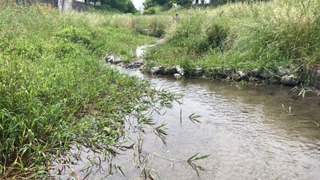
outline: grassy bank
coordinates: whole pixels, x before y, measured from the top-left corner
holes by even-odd
[[[38,6],[28,8],[0,6],[0,179],[28,177],[39,177],[45,175],[53,160],[58,157],[71,146],[78,143],[90,147],[101,145],[107,149],[117,145],[117,141],[123,132],[124,116],[140,113],[157,102],[165,103],[173,98],[169,93],[152,90],[148,83],[121,73],[105,65],[102,59],[105,53],[120,54],[123,59],[129,59],[134,56],[132,52],[138,44],[153,41],[153,38],[140,35],[122,26],[110,25],[110,19],[100,14],[90,13],[71,13],[61,15],[58,11]]]
[[[320,0],[301,1],[285,1],[276,0],[265,3],[241,4],[229,4],[216,8],[173,9],[161,14],[146,16],[139,16],[99,12],[61,14],[57,11],[39,6],[25,8],[0,6],[0,153],[0,178],[40,177],[47,174],[53,160],[69,149],[71,145],[78,144],[93,147],[103,145],[106,150],[117,145],[118,139],[123,133],[124,117],[128,115],[137,115],[158,102],[163,105],[174,98],[170,93],[152,90],[147,82],[122,74],[104,64],[103,56],[107,53],[120,55],[122,59],[128,61],[135,56],[133,52],[137,45],[155,41],[155,38],[146,36],[165,37],[165,43],[151,48],[145,56],[146,66],[171,66],[180,65],[186,70],[191,70],[197,67],[221,67],[248,70],[265,67],[269,69],[274,69],[280,66],[291,68],[292,63],[296,67],[315,67],[319,64]],[[179,24],[173,24],[173,15],[179,13],[180,19]],[[151,122],[144,116],[137,116],[140,122]]]
[[[267,2],[246,4],[244,3],[229,4],[215,8],[195,8],[187,10],[171,10],[164,18],[177,12],[180,17],[180,23],[173,25],[166,29],[166,43],[152,48],[146,56],[147,62],[149,66],[156,66],[160,65],[167,66],[179,65],[188,69],[198,66],[207,67],[224,67],[241,69],[245,70],[265,67],[269,69],[274,69],[280,66],[287,67],[291,64],[301,67],[315,67],[319,62],[319,57],[320,43],[319,39],[320,19],[320,1],[316,0],[305,1],[287,0],[289,1],[277,0]]]

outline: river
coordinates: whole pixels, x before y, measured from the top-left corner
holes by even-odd
[[[166,138],[167,145],[150,132],[144,136],[143,151],[150,154],[150,161],[147,167],[156,171],[159,177],[154,174],[156,179],[165,179],[172,180],[181,179],[185,180],[202,179],[241,179],[245,180],[272,179],[302,179],[315,180],[320,179],[320,129],[311,121],[320,119],[320,99],[315,93],[307,93],[305,98],[298,96],[298,92],[293,92],[290,87],[275,85],[256,86],[252,85],[243,86],[238,83],[231,83],[198,79],[188,79],[176,80],[172,77],[146,75],[137,70],[119,69],[132,75],[149,80],[157,88],[166,88],[172,92],[183,94],[182,104],[173,103],[173,107],[166,110],[164,115],[153,113],[153,118],[160,123],[165,122],[168,134]],[[139,176],[141,170],[132,167],[133,151],[128,151],[115,158],[114,163],[122,166],[125,177],[118,173],[104,179],[134,179]],[[198,169],[199,175],[188,163],[180,161],[172,163],[167,159],[186,160],[196,153],[200,156],[210,154],[208,158],[195,161],[195,164],[204,169]],[[108,174],[95,168],[89,179],[102,179]],[[187,118],[193,113],[202,116],[198,119],[201,123],[194,123]],[[81,154],[85,157],[93,152]],[[143,53],[138,49],[138,55]],[[79,163],[78,170],[83,163]],[[108,165],[102,163],[102,167]],[[289,107],[292,108],[289,114]]]

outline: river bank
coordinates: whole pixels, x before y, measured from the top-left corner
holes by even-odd
[[[319,169],[319,128],[315,124],[319,119],[319,107],[320,97],[313,93],[307,92],[305,98],[300,97],[298,92],[293,92],[291,87],[274,85],[255,86],[250,84],[244,85],[220,81],[212,81],[204,79],[197,79],[185,78],[178,81],[170,76],[154,75],[143,73],[139,70],[115,66],[123,72],[133,76],[149,80],[154,87],[168,89],[173,92],[184,96],[181,103],[173,103],[172,108],[163,110],[159,113],[155,113],[151,116],[160,124],[165,122],[167,130],[166,144],[152,132],[148,131],[143,136],[143,146],[141,159],[147,159],[145,168],[150,169],[155,179],[210,179],[214,178],[219,179],[309,179],[316,180],[320,174]],[[133,179],[140,176],[140,167],[132,168],[133,162],[139,162],[134,157],[134,151],[128,150],[115,158],[114,163],[121,166],[126,177],[123,177],[121,173],[115,173],[108,177],[112,179]],[[208,158],[199,161],[195,163],[199,168],[198,173],[189,164],[182,161],[197,153],[201,155],[211,154]],[[90,177],[102,178],[108,173],[99,170],[99,166],[93,166],[94,172]],[[81,170],[83,163],[88,161],[86,156],[82,156],[82,160],[75,161],[74,169]],[[200,123],[190,121],[189,116],[194,113],[202,116],[197,119]],[[102,163],[102,167],[108,166],[108,161]],[[81,172],[84,177],[86,172]]]
[[[228,91],[229,85],[219,84],[210,85],[204,80],[188,80],[189,77],[212,79],[221,78],[233,81],[260,83],[281,83],[289,85],[309,85],[313,82],[318,83],[319,73],[316,67],[319,62],[319,47],[318,34],[320,27],[320,4],[317,0],[306,4],[296,1],[277,1],[271,2],[249,4],[228,4],[222,7],[205,9],[201,8],[172,10],[164,14],[152,16],[136,16],[124,14],[108,15],[93,12],[60,14],[57,10],[40,5],[30,7],[8,6],[0,6],[0,169],[0,179],[47,178],[61,175],[60,169],[51,172],[52,164],[58,160],[59,164],[71,163],[69,156],[76,160],[80,155],[72,152],[76,148],[102,153],[107,160],[106,168],[113,169],[121,174],[121,167],[114,165],[111,160],[120,148],[134,148],[136,160],[143,162],[139,167],[139,172],[146,178],[153,169],[144,166],[152,151],[142,151],[142,136],[135,137],[135,146],[129,145],[122,146],[121,142],[126,142],[126,126],[143,133],[143,127],[148,126],[164,144],[165,122],[157,115],[162,107],[172,107],[171,102],[178,98],[175,94],[163,89],[156,89],[147,81],[123,73],[109,66],[105,66],[105,60],[117,64],[122,64],[130,68],[140,68],[153,74],[167,74],[183,80],[154,80],[161,87],[167,83],[172,83],[168,87],[174,90],[175,86],[184,87],[174,92],[187,92],[190,96],[186,101],[187,110],[175,109],[169,118],[174,122],[179,122],[173,127],[175,131],[183,119],[195,120],[194,114],[183,113],[197,110],[208,118],[207,123],[195,131],[194,121],[189,122],[184,130],[195,137],[185,136],[185,142],[190,137],[195,143],[182,144],[176,143],[181,140],[180,131],[171,139],[178,155],[180,149],[186,149],[183,158],[195,157],[196,152],[187,150],[199,150],[203,155],[213,153],[222,155],[220,163],[222,168],[217,172],[211,169],[211,175],[215,174],[235,179],[238,173],[247,170],[243,178],[255,177],[264,179],[273,178],[292,179],[302,177],[306,179],[316,179],[319,175],[318,166],[318,126],[318,104],[296,101],[299,97],[284,96],[290,100],[281,106],[281,102],[276,100],[281,96],[275,96],[270,104],[264,105],[273,96],[274,92],[268,92],[266,96],[255,96],[258,100],[248,98],[249,106],[244,106],[247,101],[237,104],[245,92],[232,96],[236,91]],[[164,36],[166,42],[150,48],[145,54],[141,62],[134,52],[137,46],[155,41],[151,36]],[[234,162],[245,162],[247,157],[251,157],[249,170],[236,163],[237,173],[227,168]],[[255,169],[257,164],[262,169],[269,169],[273,162],[283,167],[275,176],[272,171],[263,172]],[[210,153],[204,151],[207,144],[216,142],[202,138],[210,137],[216,140],[219,149],[210,148]],[[178,24],[172,24],[172,16],[176,10],[180,14],[181,20]],[[221,134],[207,134],[215,131],[221,123],[227,125],[222,127]],[[289,151],[294,158],[289,161],[280,158]],[[161,122],[154,122],[146,112],[150,109],[155,111],[151,115]],[[191,165],[183,161],[180,175],[187,174],[183,167]],[[170,151],[163,146],[153,148],[163,150],[163,156]],[[238,146],[233,152],[228,151],[234,143]],[[129,116],[135,124],[126,124]],[[249,149],[249,153],[243,158],[242,153]],[[218,93],[226,90],[230,96]],[[259,154],[259,162],[255,161],[255,154]],[[109,55],[102,59],[105,52],[115,55]],[[192,82],[192,88],[187,88],[188,82]],[[296,110],[299,115],[295,116],[291,110]],[[297,121],[292,127],[292,118]],[[274,126],[278,127],[276,132],[272,131]],[[312,175],[308,174],[308,169],[312,169]],[[253,112],[241,107],[249,107]],[[214,161],[210,161],[210,165],[215,166]],[[126,64],[135,58],[134,63]],[[224,141],[233,143],[223,145]],[[278,152],[283,145],[287,147]],[[287,171],[286,166],[294,169]],[[317,96],[312,96],[314,103]],[[112,174],[109,170],[105,176]],[[195,85],[200,81],[203,85]],[[271,142],[265,146],[266,140]],[[191,175],[194,179],[199,176]],[[140,72],[134,72],[141,76]]]
[[[130,52],[138,45],[152,41],[154,38],[141,35],[133,32],[127,28],[111,26],[106,23],[104,15],[92,13],[86,14],[73,12],[66,14],[60,14],[58,10],[39,5],[30,7],[12,6],[0,6],[0,179],[16,179],[53,178],[59,175],[59,172],[49,173],[52,163],[56,160],[77,158],[77,154],[69,153],[76,148],[81,148],[85,147],[97,151],[113,153],[120,147],[124,133],[126,118],[133,117],[139,122],[135,126],[141,130],[153,122],[144,111],[152,108],[159,109],[170,105],[170,102],[176,99],[175,95],[163,89],[157,90],[151,87],[149,82],[122,73],[110,67],[105,66],[103,61],[99,60],[105,51],[120,54],[122,59],[131,58]],[[163,127],[153,127],[160,131]]]
[[[144,71],[154,74],[174,75],[178,78],[186,77],[216,79],[223,79],[240,82],[250,82],[262,84],[279,84],[306,87],[314,89],[320,89],[319,52],[320,43],[317,39],[320,27],[319,12],[320,1],[304,2],[275,0],[271,2],[258,2],[250,4],[242,3],[232,3],[214,8],[192,8],[188,9],[178,8],[158,15],[148,16],[142,21],[143,17],[132,17],[130,22],[134,24],[130,29],[142,33],[141,28],[142,26],[151,32],[164,31],[163,37],[166,42],[149,48],[144,57],[143,67]],[[178,24],[173,24],[170,19],[175,13],[179,14],[180,20]],[[126,21],[130,19],[118,16]]]
[[[149,73],[155,75],[159,75],[172,76],[177,79],[188,78],[215,79],[223,79],[227,81],[236,82],[246,83],[250,82],[251,83],[263,85],[274,84],[279,84],[289,86],[298,86],[304,88],[308,88],[316,91],[320,91],[320,69],[300,69],[292,64],[287,67],[278,67],[276,70],[265,68],[246,70],[230,68],[218,67],[210,67],[208,68],[197,66],[193,68],[188,68],[186,69],[178,65],[172,66],[149,66],[142,58],[143,54],[138,55],[138,58],[133,59],[130,61],[124,61],[117,55],[108,54],[103,58],[107,61],[105,62],[114,64],[130,69],[139,69],[143,72]],[[154,44],[141,46],[143,48],[153,47],[160,43]],[[138,47],[140,52],[141,47]]]
[[[147,72],[166,74],[165,70],[182,68],[186,77],[226,78],[236,81],[247,81],[283,84],[293,86],[298,85],[320,87],[319,82],[319,49],[320,45],[317,39],[320,26],[320,17],[318,12],[320,5],[319,1],[300,2],[296,1],[285,1],[275,0],[267,2],[258,2],[250,4],[242,3],[232,3],[214,8],[197,8],[170,10],[169,12],[154,16],[160,19],[154,23],[163,24],[164,19],[169,15],[175,13],[179,14],[180,20],[178,24],[171,24],[171,26],[165,26],[165,43],[153,47],[148,50],[144,57],[144,66]]]

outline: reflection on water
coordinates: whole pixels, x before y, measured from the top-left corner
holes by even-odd
[[[143,57],[144,54],[146,50],[146,48],[155,46],[161,43],[162,40],[158,40],[157,42],[156,40],[156,43],[151,45],[147,45],[139,46],[136,48],[136,56],[139,57]]]
[[[320,130],[311,121],[320,119],[320,98],[310,92],[304,100],[287,87],[277,86],[252,86],[240,87],[236,84],[214,81],[194,79],[185,79],[177,81],[172,78],[164,77],[156,77],[142,74],[136,70],[129,70],[119,69],[133,75],[150,80],[155,87],[160,88],[164,87],[173,92],[184,94],[183,104],[174,103],[173,108],[167,109],[164,115],[153,114],[153,118],[160,124],[166,122],[168,134],[166,138],[167,146],[160,139],[148,132],[144,136],[143,150],[145,154],[150,155],[148,169],[154,169],[162,179],[269,179],[302,179],[315,180],[320,178]],[[125,177],[115,171],[113,175],[105,177],[108,173],[93,166],[94,172],[90,174],[89,179],[134,179],[140,175],[140,168],[133,168],[133,151],[128,150],[115,158],[114,163],[123,167]],[[184,161],[196,153],[200,155],[212,154],[209,158],[197,161],[196,164],[203,167],[205,171],[200,171],[200,178],[189,164]],[[73,167],[79,171],[89,156],[94,156],[94,152],[82,153],[83,161],[78,161],[79,165]],[[193,123],[187,118],[193,113],[201,115],[201,123]],[[291,114],[287,113],[282,104],[287,108],[291,107]],[[108,162],[102,162],[101,167],[108,167]],[[180,116],[182,112],[182,124],[180,124]],[[87,173],[79,174],[85,176]]]
[[[183,104],[174,103],[173,108],[167,110],[165,115],[152,114],[159,123],[166,122],[168,127],[167,146],[157,137],[147,133],[144,137],[144,151],[151,154],[148,168],[156,170],[161,179],[320,179],[320,130],[310,121],[318,120],[320,116],[319,105],[320,99],[315,95],[310,94],[303,100],[294,93],[287,87],[276,86],[248,87],[239,87],[235,84],[196,79],[190,80],[186,79],[177,81],[172,78],[162,77],[152,77],[133,70],[132,71],[124,70],[131,74],[150,80],[157,88],[164,87],[174,92],[184,94]],[[114,162],[122,167],[127,177],[123,177],[119,172],[107,178],[114,179],[132,179],[139,177],[140,169],[132,167],[132,151],[125,151],[122,156],[117,156]],[[200,177],[192,170],[191,166],[180,161],[172,163],[167,158],[177,160],[185,160],[197,153],[201,155],[212,154],[208,159],[199,160],[196,164],[202,166],[206,171],[200,171]],[[201,115],[201,123],[192,123],[187,117],[193,113]],[[107,173],[100,170],[90,176],[103,179]],[[282,107],[282,103],[286,107],[291,106],[292,113],[288,114]],[[182,112],[182,124],[180,124],[180,112]],[[91,153],[81,155],[85,157]],[[101,165],[107,167],[107,163]]]
[[[212,154],[209,158],[196,162],[205,168],[206,172],[200,175],[200,179],[320,179],[320,130],[310,121],[319,119],[320,111],[319,106],[320,98],[311,93],[304,99],[298,96],[288,87],[275,86],[239,87],[235,84],[196,79],[192,80],[185,79],[180,81],[169,78],[143,75],[136,71],[131,71],[130,74],[139,76],[150,80],[157,87],[166,87],[171,91],[184,94],[183,105],[176,104],[173,108],[167,111],[164,116],[154,115],[155,119],[161,122],[165,121],[168,125],[167,147],[155,138],[146,139],[144,148],[161,155],[179,159],[186,159],[195,153],[206,154]],[[178,164],[174,170],[170,170],[170,162],[154,158],[152,168],[156,169],[162,179],[198,179],[195,172],[186,164]],[[187,120],[191,112],[202,115],[201,124],[194,124]],[[183,124],[179,125],[180,112],[181,108],[183,113]],[[291,106],[291,115],[282,108],[282,103],[287,108]]]

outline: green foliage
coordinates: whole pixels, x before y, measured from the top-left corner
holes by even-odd
[[[145,0],[143,4],[145,9],[149,9],[151,7],[155,7],[157,6],[164,11],[165,10],[167,10],[173,7],[172,6],[173,1],[169,0]]]
[[[0,10],[0,129],[0,179],[15,178],[20,179],[42,177],[46,175],[52,161],[70,148],[72,144],[85,142],[89,147],[102,144],[111,147],[117,144],[117,140],[123,131],[124,117],[132,113],[138,114],[158,101],[168,103],[169,97],[168,93],[156,91],[150,88],[148,82],[142,81],[137,78],[122,74],[108,66],[99,60],[106,52],[117,54],[127,57],[131,57],[133,51],[138,44],[147,42],[154,39],[136,34],[130,30],[121,26],[113,27],[106,23],[106,17],[98,14],[84,14],[76,13],[60,14],[59,12],[41,7],[33,7],[27,8],[2,6]],[[145,100],[145,97],[153,97],[152,100]]]
[[[146,0],[143,4],[146,9],[150,8],[151,7],[155,7],[153,6],[159,5],[165,7],[166,9],[170,9],[171,8],[173,3],[174,3],[181,6],[191,6],[193,1],[194,0]]]
[[[196,154],[190,157],[187,161],[188,162],[190,162],[203,159],[207,158],[211,155],[206,155],[199,157],[197,157],[199,153]]]
[[[148,9],[157,5],[157,3],[155,1],[151,0],[145,0],[143,3],[144,8],[147,9]]]
[[[164,36],[165,32],[164,30],[165,29],[160,28],[156,29],[155,37],[160,37]]]
[[[146,15],[151,15],[156,13],[154,12],[156,12],[154,7],[151,7],[143,11],[143,14]]]
[[[99,12],[101,13],[110,15],[111,14],[118,14],[123,13],[120,10],[116,9],[113,8],[108,5],[106,5],[96,6],[88,4],[84,4],[86,8],[86,11],[92,13],[90,12],[94,13]]]
[[[163,37],[168,29],[172,24],[172,22],[170,17],[163,17],[163,15],[153,15],[151,16],[147,16],[133,17],[135,21],[135,25],[134,30],[141,34],[157,37]]]
[[[166,9],[170,9],[174,3],[181,6],[191,6],[193,1],[194,0],[146,0],[143,4],[146,9],[159,5],[165,8]]]
[[[128,13],[133,13],[133,14],[137,12],[136,8],[134,6],[132,1],[130,0],[97,0],[94,2],[99,2],[101,3],[102,7],[107,6],[106,8],[101,8],[101,6],[94,6],[95,8],[104,10],[108,10],[108,8],[107,7],[111,7],[109,8],[114,9],[121,11],[119,12]]]
[[[187,37],[183,37],[172,41],[172,45],[177,47],[186,48],[186,52],[189,54],[191,53],[195,53],[199,54],[207,51],[209,47],[209,43],[207,39],[203,35],[193,34],[192,34]]]
[[[194,0],[173,0],[172,2],[177,4],[181,6],[185,6],[190,7],[192,5],[193,1]]]
[[[206,36],[207,34],[207,39],[209,46],[213,49],[217,48],[218,47],[222,48],[223,42],[226,40],[227,36],[227,30],[222,26],[218,24],[213,24],[212,26],[207,29]]]
[[[161,5],[161,6],[166,4],[171,3],[170,0],[146,0],[143,4],[145,5],[143,6],[147,6],[151,7],[157,5]]]
[[[91,44],[91,33],[89,32],[85,29],[79,28],[75,28],[71,26],[71,27],[64,28],[59,31],[56,33],[54,34],[58,37],[65,40],[66,42],[81,43],[85,45],[87,45]]]
[[[149,36],[160,37],[164,36],[165,32],[164,30],[165,26],[158,21],[151,21],[148,26],[149,30],[148,36],[149,34]]]
[[[320,25],[319,9],[320,5],[320,1],[285,1],[275,0],[271,2],[241,3],[231,3],[216,8],[204,7],[200,7],[189,9],[177,8],[168,12],[171,16],[178,12],[180,19],[179,23],[166,28],[166,43],[152,48],[146,56],[147,62],[154,65],[172,65],[185,64],[187,58],[192,65],[208,67],[216,66],[223,67],[230,67],[246,69],[259,68],[263,67],[274,68],[281,66],[286,67],[291,63],[297,64],[299,66],[316,66],[319,62],[320,41],[318,40]]]
[[[164,6],[157,5],[153,6],[149,8],[145,8],[145,10],[143,12],[144,15],[146,15],[159,14],[166,11],[168,9]]]

